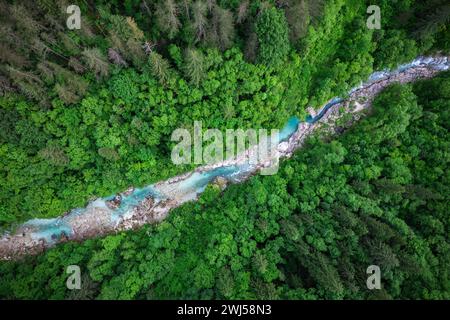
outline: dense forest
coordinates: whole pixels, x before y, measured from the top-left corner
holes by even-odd
[[[304,118],[306,105],[318,106],[333,96],[342,94],[368,76],[376,68],[388,67],[410,60],[420,52],[437,49],[449,50],[448,16],[434,16],[434,12],[446,12],[446,0],[428,5],[419,1],[379,1],[383,14],[382,30],[370,30],[365,27],[367,4],[363,1],[354,0],[312,1],[180,1],[166,0],[162,1],[126,1],[122,4],[108,1],[81,2],[81,30],[68,30],[65,26],[67,4],[62,0],[53,5],[51,1],[2,3],[1,17],[0,120],[0,226],[7,227],[34,217],[54,217],[72,208],[82,206],[93,197],[106,196],[132,185],[143,185],[189,170],[168,161],[173,144],[169,137],[175,128],[192,128],[194,120],[202,120],[205,128],[279,128],[292,114]],[[399,24],[398,15],[402,15],[404,23]]]
[[[176,128],[192,129],[194,121],[201,120],[204,128],[280,128],[290,116],[305,117],[307,106],[318,107],[332,97],[344,95],[374,71],[393,67],[426,53],[450,52],[450,6],[446,0],[268,0],[178,0],[74,1],[81,8],[81,29],[70,30],[66,27],[68,0],[8,1],[0,0],[0,231],[10,230],[28,219],[56,217],[99,196],[107,196],[131,186],[144,186],[194,168],[170,162],[171,134]],[[283,163],[278,175],[267,177],[255,176],[247,183],[231,186],[223,193],[212,185],[198,201],[179,207],[161,224],[82,243],[66,243],[41,255],[16,262],[0,262],[0,297],[33,299],[56,298],[80,299],[99,298],[147,299],[190,298],[352,299],[383,298],[450,299],[449,263],[450,265],[448,211],[449,177],[449,119],[450,78],[448,74],[409,86],[393,85],[376,99],[373,113],[338,137],[317,136],[293,158]],[[68,291],[65,286],[66,264],[79,264],[83,271],[83,290]],[[366,267],[376,262],[383,269],[383,290],[365,290]],[[366,28],[368,5],[378,5],[381,10],[381,30]]]
[[[222,193],[217,186],[210,186],[197,202],[192,202],[174,210],[167,220],[158,225],[82,243],[67,243],[49,251],[43,255],[18,262],[8,262],[1,265],[0,295],[6,298],[131,299],[165,299],[170,298],[199,299],[256,299],[359,299],[373,298],[450,299],[449,272],[450,256],[448,212],[450,145],[449,127],[450,72],[438,78],[410,86],[393,85],[375,100],[373,114],[350,128],[342,135],[332,141],[312,139],[307,147],[298,151],[293,158],[283,162],[278,175],[252,177],[249,182],[231,186]],[[68,290],[65,285],[65,267],[69,264],[79,265],[83,271],[82,290]],[[366,267],[375,263],[382,269],[382,290],[369,291],[366,287]]]

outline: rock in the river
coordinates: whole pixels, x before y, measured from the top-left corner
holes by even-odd
[[[60,242],[65,242],[69,240],[69,238],[67,234],[65,233],[67,232],[62,231],[60,237]]]
[[[105,201],[105,202],[108,207],[109,208],[113,210],[118,208],[120,206],[122,198],[120,195],[116,195],[112,200],[109,200]]]
[[[138,216],[144,216],[148,214],[152,211],[153,208],[155,203],[154,199],[150,196],[148,196],[140,203],[138,207],[136,207],[134,214]]]
[[[140,206],[141,207],[145,210],[148,210],[152,208],[154,204],[154,200],[151,196],[147,196],[142,202]]]
[[[220,176],[218,176],[213,179],[212,183],[218,186],[219,186],[220,189],[223,190],[227,187],[228,181],[224,178]]]
[[[129,188],[121,194],[124,196],[129,196],[134,191],[134,187],[129,187]]]

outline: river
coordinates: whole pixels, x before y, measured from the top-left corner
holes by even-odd
[[[131,188],[121,193],[92,201],[84,208],[76,208],[59,217],[51,219],[34,219],[26,222],[16,230],[13,235],[5,233],[0,240],[0,259],[13,259],[24,254],[39,252],[60,242],[71,240],[81,240],[96,236],[138,227],[143,224],[163,220],[172,208],[176,207],[187,201],[194,200],[205,190],[206,186],[219,177],[227,183],[234,183],[242,181],[259,170],[267,164],[250,165],[244,158],[232,160],[228,160],[212,165],[203,166],[191,172],[141,188]],[[446,57],[419,57],[410,63],[399,66],[396,70],[391,71],[385,70],[373,73],[366,82],[357,87],[350,90],[347,97],[337,97],[332,99],[321,108],[302,121],[295,117],[290,118],[284,127],[280,131],[276,144],[279,149],[281,157],[290,156],[294,150],[300,147],[301,143],[314,127],[328,115],[330,110],[337,106],[341,107],[345,101],[375,95],[386,86],[395,81],[404,82],[410,82],[420,78],[427,78],[450,68],[450,59]],[[366,101],[365,108],[369,105]]]

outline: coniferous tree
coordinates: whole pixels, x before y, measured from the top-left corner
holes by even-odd
[[[39,8],[40,9],[45,12],[51,13],[53,14],[57,14],[58,10],[57,6],[55,6],[55,1],[49,0],[37,0],[36,3]]]
[[[203,39],[206,33],[207,23],[208,23],[207,18],[207,10],[208,10],[206,2],[205,2],[201,0],[197,0],[191,5],[192,9],[192,17],[193,21],[192,24],[196,34],[196,41],[199,41]]]
[[[224,9],[217,5],[214,5],[212,11],[212,16],[211,25],[210,29],[208,33],[208,42],[217,47],[221,49],[222,51],[227,49],[232,46],[234,35],[234,21],[233,16],[231,11],[227,9]]]
[[[2,63],[9,64],[15,67],[20,68],[27,67],[31,65],[30,61],[7,44],[5,43],[0,43],[0,60]]]
[[[59,32],[58,35],[59,42],[61,43],[63,47],[67,52],[71,56],[80,54],[80,46],[78,46],[74,40],[64,32]]]
[[[57,83],[54,88],[58,96],[64,103],[68,104],[72,104],[78,102],[80,98],[77,94],[73,92],[70,88],[63,84]]]
[[[75,95],[75,99],[68,102],[66,103],[75,103],[81,100],[82,97],[86,94],[88,86],[88,84],[85,79],[79,76],[72,73],[70,73],[70,75],[64,79],[63,83],[64,83],[65,87],[69,90]]]
[[[380,266],[386,272],[391,272],[394,268],[399,266],[399,260],[398,258],[391,248],[391,247],[377,239],[373,240],[370,240],[366,243],[369,250],[371,258],[374,262],[373,263]]]
[[[83,65],[78,58],[74,57],[70,57],[70,58],[68,62],[68,66],[73,69],[76,73],[81,74],[85,72],[86,70],[86,69]]]
[[[149,62],[153,75],[158,79],[161,84],[165,85],[169,79],[170,73],[170,69],[169,64],[166,59],[164,59],[161,55],[154,51],[152,51],[149,55]]]
[[[127,49],[125,43],[119,36],[117,32],[113,30],[112,29],[109,33],[109,40],[111,45],[113,49],[124,55],[126,55]]]
[[[51,67],[47,61],[44,61],[37,64],[37,69],[42,79],[49,84],[50,84],[54,83],[55,79],[55,70],[52,68]]]
[[[127,67],[128,65],[126,61],[122,58],[119,52],[112,48],[109,48],[108,51],[108,57],[111,62],[117,65]]]
[[[249,0],[245,0],[240,3],[237,11],[236,22],[239,24],[245,21],[248,15],[249,11]]]
[[[185,60],[184,71],[186,76],[194,85],[198,85],[203,78],[205,73],[204,66],[204,58],[201,52],[197,50],[192,48],[185,49],[184,62]]]
[[[184,10],[184,14],[188,21],[189,19],[190,21],[190,12],[191,0],[182,0],[182,5]]]
[[[124,17],[116,15],[110,15],[109,19],[111,23],[111,29],[109,32],[109,38],[113,51],[108,51],[108,57],[113,60],[115,64],[119,64],[123,65],[123,61],[119,63],[120,60],[117,54],[129,61],[133,62],[134,65],[138,67],[142,66],[146,59],[145,53],[143,48],[144,40],[144,33],[137,25],[133,18],[129,17],[124,18]]]
[[[142,30],[138,27],[136,23],[132,17],[127,17],[126,20],[126,22],[130,30],[130,36],[135,39],[139,41],[143,41],[144,37],[144,34]]]
[[[109,73],[109,65],[103,55],[98,48],[93,48],[89,49],[85,49],[82,53],[82,55],[87,66],[90,69],[95,73],[97,77],[104,77],[108,75]]]
[[[59,33],[63,32],[67,30],[65,25],[63,25],[64,20],[63,17],[58,17],[56,13],[55,14],[51,14],[47,13],[44,18],[47,22],[49,26],[49,29],[55,32],[55,33]]]
[[[14,83],[20,90],[24,95],[41,103],[41,105],[46,106],[48,102],[46,98],[46,92],[43,81],[39,77],[35,75],[30,72],[22,71],[10,66],[6,67],[10,77],[14,82]]]
[[[63,67],[62,67],[55,63],[47,61],[43,61],[38,64],[37,67],[42,79],[49,85],[55,84],[55,91],[62,101],[68,104],[77,103],[85,93],[87,89],[87,82],[83,78]]]
[[[16,26],[21,35],[22,36],[29,39],[36,38],[42,30],[42,25],[35,20],[32,15],[32,11],[19,4],[15,4],[11,6],[9,11],[16,23]]]
[[[211,13],[213,9],[213,8],[216,4],[216,0],[206,0],[207,8],[208,8],[208,12]]]
[[[178,16],[179,12],[178,11],[177,5],[174,0],[164,0],[159,2],[156,6],[156,10],[155,14],[156,18],[156,23],[159,29],[164,32],[168,35],[169,39],[173,39],[178,32],[181,26]]]
[[[14,90],[14,89],[8,78],[5,76],[0,74],[0,96],[4,96],[7,92],[13,92]],[[12,121],[11,123],[13,123]]]
[[[142,66],[146,59],[145,53],[143,48],[144,42],[144,35],[143,31],[139,28],[133,18],[127,16],[126,21],[131,33],[130,37],[126,43],[134,64],[137,66]]]
[[[143,43],[140,41],[134,38],[130,38],[126,43],[127,48],[128,48],[127,52],[127,56],[130,57],[131,60],[136,67],[141,67],[145,61],[146,57],[143,47]]]
[[[35,38],[32,43],[32,46],[33,50],[41,59],[46,60],[47,58],[47,54],[53,50],[48,46],[48,45],[38,38]]]
[[[313,23],[317,23],[322,15],[324,11],[325,5],[325,1],[323,0],[308,0],[308,1],[307,5],[309,14]]]

